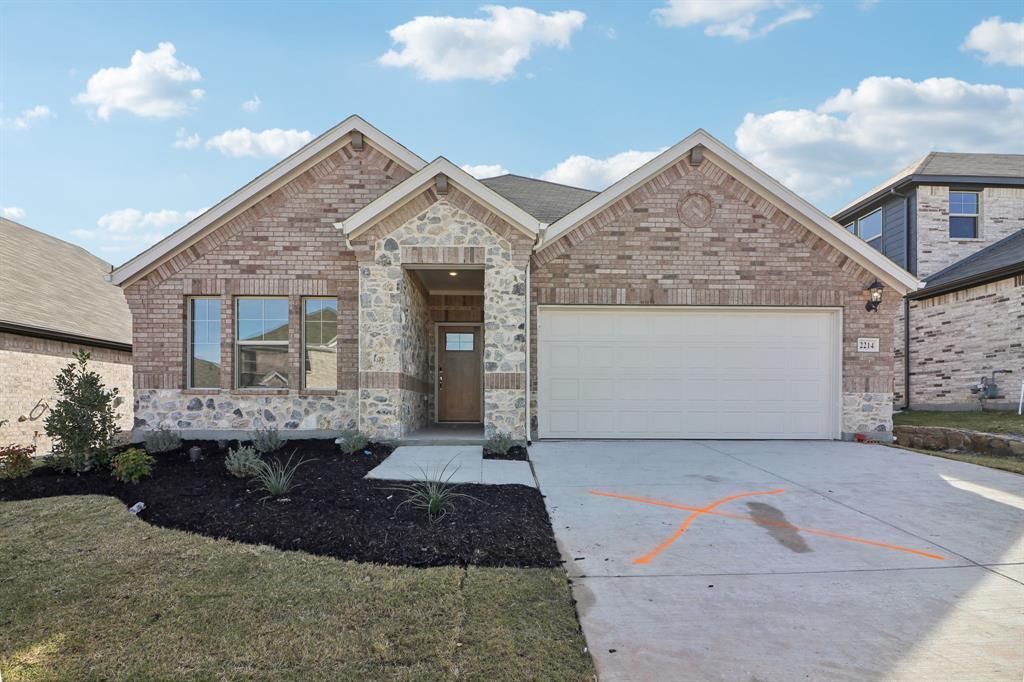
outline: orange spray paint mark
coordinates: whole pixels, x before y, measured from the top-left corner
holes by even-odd
[[[690,522],[701,514],[705,514],[746,521],[793,530],[810,534],[912,554],[937,560],[946,560],[944,556],[906,547],[812,528],[804,527],[764,518],[725,512],[714,509],[715,503],[704,508],[667,502],[666,501],[592,490],[590,494],[680,510],[696,512],[686,519]],[[722,499],[719,504],[742,495],[738,495]],[[774,494],[782,490],[769,493],[748,493],[744,495],[761,494]],[[673,537],[673,541],[686,530],[684,528]]]

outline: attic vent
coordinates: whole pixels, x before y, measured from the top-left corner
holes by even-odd
[[[364,138],[362,133],[358,131],[353,131],[351,134],[351,143],[354,150],[358,151],[362,151],[364,147]]]
[[[438,195],[446,195],[448,192],[448,177],[442,174],[438,174],[435,179],[435,183],[436,191]]]
[[[702,163],[703,159],[703,149],[700,145],[693,147],[690,151],[690,155],[689,162],[691,166],[698,166]]]

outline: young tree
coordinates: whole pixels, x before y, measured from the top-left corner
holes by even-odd
[[[79,472],[86,471],[98,464],[106,464],[117,432],[115,407],[118,395],[118,388],[107,389],[98,373],[88,369],[90,354],[82,349],[75,354],[75,361],[66,366],[55,379],[56,388],[61,396],[45,420],[45,433],[54,441],[53,452],[49,459],[52,465],[61,470]]]

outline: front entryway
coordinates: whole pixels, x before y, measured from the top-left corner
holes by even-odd
[[[436,379],[437,401],[437,421],[442,422],[482,422],[482,348],[481,327],[477,325],[439,325],[437,336],[437,366]]]

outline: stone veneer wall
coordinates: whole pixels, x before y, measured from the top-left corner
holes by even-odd
[[[101,376],[107,388],[117,388],[122,401],[117,410],[119,428],[128,432],[132,426],[131,408],[133,399],[131,353],[122,351],[0,332],[0,422],[0,444],[36,445],[38,455],[50,452],[53,443],[44,433],[44,421],[49,412],[48,407],[38,406],[40,399],[48,406],[54,405],[58,397],[53,380],[64,367],[74,361],[73,354],[82,348],[91,354],[89,366]]]
[[[987,284],[922,300],[911,301],[911,385],[911,408],[978,409],[980,404],[969,388],[997,368],[1011,370],[1013,374],[996,376],[1007,398],[1002,401],[989,401],[986,407],[1016,408],[1024,369],[1024,274]],[[896,364],[896,371],[902,374],[902,362]]]
[[[917,252],[918,276],[923,279],[956,262],[1017,231],[1024,228],[1024,188],[984,188],[980,198],[979,235],[978,239],[953,239],[949,237],[949,186],[920,186],[916,189],[917,203]]]
[[[865,311],[866,287],[875,277],[815,235],[781,209],[760,196],[705,155],[700,167],[692,167],[685,158],[534,255],[532,274],[532,329],[536,329],[537,305],[807,306],[843,308],[843,336],[842,427],[846,435],[859,432],[885,439],[891,432],[893,371],[892,360],[893,320],[900,302],[891,294],[877,313]],[[879,353],[857,353],[857,337],[879,337]],[[536,366],[533,362],[531,395],[536,402]]]
[[[402,374],[409,377],[402,401],[402,434],[409,434],[428,425],[432,419],[429,410],[430,404],[428,395],[433,393],[429,362],[429,345],[431,323],[427,297],[427,293],[416,280],[409,271],[403,271],[403,293]]]

